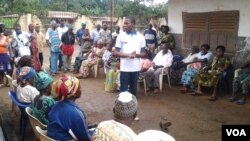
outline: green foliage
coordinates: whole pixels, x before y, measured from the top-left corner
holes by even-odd
[[[39,16],[46,16],[47,11],[51,10],[52,11],[70,11],[75,12],[86,15],[93,16],[109,16],[111,10],[110,4],[111,0],[0,0],[0,15],[12,14],[16,14],[33,13]],[[127,0],[115,0],[114,8],[115,6],[115,15],[119,17],[128,16],[132,15],[140,19],[143,23],[147,21],[153,17],[166,17],[167,13],[167,4],[161,4],[149,7],[145,6],[145,2],[152,2],[155,0],[133,0],[135,1]]]
[[[16,23],[18,19],[16,18],[0,18],[0,22],[4,24],[5,26],[5,28],[13,28]]]

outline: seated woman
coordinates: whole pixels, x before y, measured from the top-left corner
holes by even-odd
[[[200,70],[195,78],[194,82],[197,83],[198,87],[194,94],[195,95],[202,95],[201,86],[209,87],[213,87],[213,91],[212,95],[209,99],[210,101],[214,101],[217,100],[217,96],[216,91],[218,81],[221,75],[228,67],[230,63],[230,60],[224,56],[225,48],[224,46],[217,46],[216,49],[216,55],[213,59],[212,63],[208,64],[210,65],[204,67]]]
[[[78,76],[76,77],[80,79],[89,77],[91,68],[99,62],[102,58],[104,51],[103,47],[103,43],[100,39],[97,43],[97,47],[94,47],[91,51],[86,60],[83,61],[80,69],[80,76]]]
[[[181,78],[183,73],[189,66],[189,64],[193,63],[193,62],[197,56],[199,51],[199,47],[195,46],[194,45],[191,49],[191,53],[189,53],[187,57],[183,59],[182,58],[181,56],[177,56],[177,59],[174,55],[173,59],[173,63],[169,71],[170,77],[171,75],[170,80],[171,84],[181,84]]]
[[[162,50],[159,52],[157,54],[153,60],[153,64],[151,68],[146,72],[145,71],[145,76],[147,87],[147,91],[154,90],[154,92],[155,94],[159,92],[159,77],[162,71],[162,69],[165,69],[171,66],[172,65],[173,57],[172,53],[168,48],[168,44],[166,42],[162,42],[161,44]]]
[[[52,107],[55,103],[55,101],[51,96],[50,98],[51,90],[51,85],[53,82],[53,80],[50,75],[43,71],[41,71],[36,75],[34,84],[37,89],[40,93],[40,95],[36,96],[33,102],[32,107],[32,114],[41,122],[46,125],[48,124],[48,114]]]
[[[181,83],[183,84],[183,89],[180,91],[183,93],[185,93],[189,91],[190,89],[193,90],[195,89],[195,84],[194,86],[193,80],[198,71],[201,67],[205,65],[209,62],[211,62],[212,58],[212,53],[209,51],[210,47],[208,44],[203,44],[200,49],[202,50],[196,55],[196,56],[193,60],[194,63],[191,64],[187,66],[187,70],[183,72],[181,79]]]
[[[25,67],[20,68],[20,70],[18,70],[18,77],[20,80],[19,84],[17,88],[17,97],[20,102],[27,103],[32,103],[32,102],[37,95],[39,95],[39,91],[33,86],[34,82],[34,79],[36,74],[35,70],[31,67],[29,67],[25,66]]]
[[[97,127],[94,134],[93,133],[92,141],[105,141],[110,138],[110,141],[134,141],[136,137],[136,135],[134,132],[129,126],[131,126],[132,122],[136,116],[137,110],[137,100],[135,96],[128,92],[124,92],[119,94],[115,101],[115,105],[113,109],[114,116],[114,120],[110,120],[101,122]]]
[[[75,102],[75,100],[81,97],[81,86],[79,81],[77,78],[65,75],[63,75],[60,79],[53,84],[56,92],[59,101],[54,105],[49,113],[48,118],[49,119],[48,130],[47,135],[52,138],[56,140],[68,141],[71,140],[86,141],[90,141],[92,134],[89,130],[87,126],[86,117],[83,111],[79,108]]]
[[[250,73],[250,62],[248,63],[244,66],[241,69],[240,67],[241,71],[241,72],[239,76],[235,77],[233,81],[233,93],[231,97],[229,98],[230,102],[232,102],[237,101],[235,102],[239,105],[244,105],[246,102],[246,96],[249,92]],[[243,85],[241,87],[242,91],[242,98],[238,100],[237,99],[237,93],[239,89],[241,84]]]

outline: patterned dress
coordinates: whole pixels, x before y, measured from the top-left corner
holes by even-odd
[[[224,56],[219,58],[215,56],[213,59],[211,66],[211,70],[207,71],[209,72],[200,71],[196,76],[194,80],[194,82],[198,85],[204,86],[207,87],[212,87],[216,86],[221,75],[228,67],[230,63],[230,60]]]
[[[30,44],[30,48],[32,52],[32,57],[34,65],[34,70],[35,68],[36,72],[39,72],[41,69],[41,64],[39,58],[39,50],[37,42],[37,34],[35,31],[33,34],[32,32],[32,37],[34,38],[31,42]]]
[[[163,35],[161,38],[161,42],[164,41],[166,41],[168,43],[170,51],[171,50],[173,50],[175,46],[175,41],[173,36],[169,34],[165,34],[167,35]]]
[[[195,77],[195,76],[200,68],[201,68],[202,64],[200,63],[192,63],[194,64],[190,64],[187,69],[187,70],[183,72],[181,79],[181,83],[186,86],[190,86],[191,89],[194,89],[195,87],[195,83],[194,85],[193,81]]]
[[[80,72],[84,78],[86,78],[90,75],[90,71],[92,67],[98,63],[98,61],[99,61],[102,59],[96,56],[93,56],[92,53],[90,53],[87,60],[83,61],[80,69]],[[95,55],[96,54],[97,54],[101,56],[103,56],[104,52],[104,49],[94,48]]]
[[[46,125],[48,124],[48,114],[50,111],[52,107],[55,103],[55,101],[52,97],[46,96],[44,96],[44,95],[40,97],[36,102],[32,104],[32,112],[35,117],[41,122]]]

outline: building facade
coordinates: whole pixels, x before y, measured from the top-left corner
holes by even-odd
[[[168,3],[168,24],[170,28],[170,32],[174,35],[176,42],[176,50],[182,54],[186,54],[189,48],[193,46],[199,46],[204,43],[209,43],[213,52],[217,45],[225,45],[227,54],[232,58],[232,63],[236,65],[236,66],[240,66],[250,59],[250,41],[250,0],[184,0],[169,0]]]

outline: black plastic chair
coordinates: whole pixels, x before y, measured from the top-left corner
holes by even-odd
[[[21,140],[24,141],[26,130],[26,129],[28,122],[28,116],[25,111],[26,106],[27,107],[29,107],[32,105],[30,104],[23,103],[18,100],[15,92],[11,91],[9,91],[8,94],[13,103],[18,107],[21,113],[20,121],[20,125],[19,129],[21,136]]]

